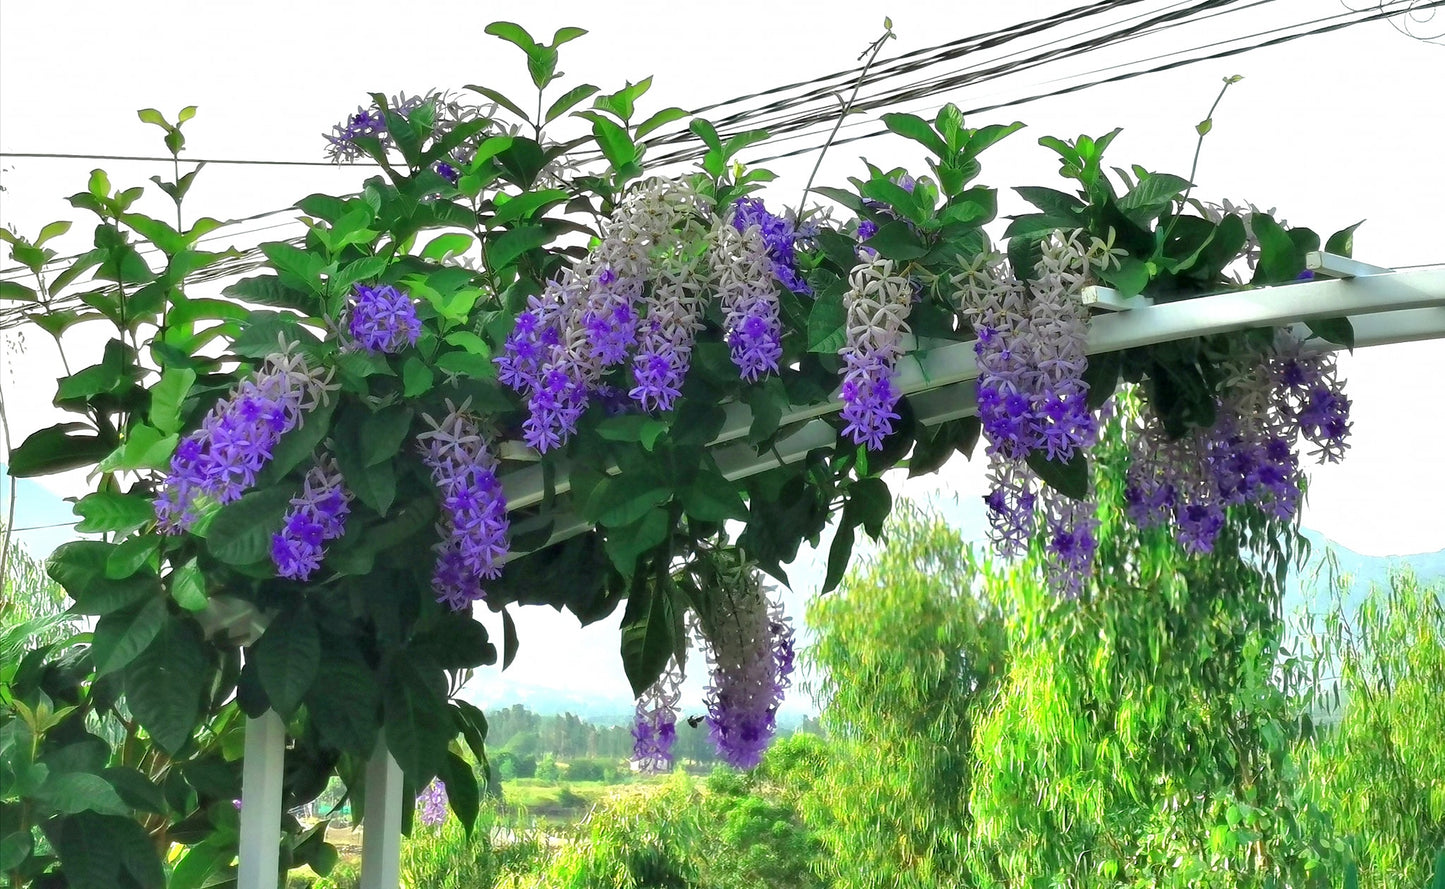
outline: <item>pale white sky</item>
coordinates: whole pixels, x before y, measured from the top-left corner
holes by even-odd
[[[0,151],[158,155],[158,132],[136,121],[136,108],[200,106],[186,130],[190,157],[320,160],[323,131],[367,100],[366,94],[489,84],[529,104],[520,51],[481,32],[488,20],[510,17],[545,39],[558,27],[577,24],[592,33],[562,48],[563,86],[590,81],[609,90],[652,73],[656,84],[641,109],[695,106],[848,67],[891,15],[898,36],[881,59],[1057,11],[1073,3],[845,2],[553,2],[532,4],[325,2],[7,2],[0,9]],[[1038,137],[1124,130],[1109,152],[1113,164],[1188,174],[1195,131],[1226,75],[1245,74],[1217,111],[1197,177],[1197,196],[1252,201],[1323,235],[1367,217],[1356,237],[1356,257],[1386,266],[1445,262],[1436,214],[1445,201],[1438,147],[1445,138],[1445,48],[1412,41],[1382,22],[981,115],[970,124],[1023,120],[1030,126],[985,155],[982,181],[1000,188],[1003,213],[1023,209],[1007,188],[1031,183],[1066,188]],[[1345,464],[1315,471],[1304,523],[1356,551],[1379,556],[1445,549],[1445,461],[1438,451],[1445,429],[1438,381],[1445,370],[1445,341],[1370,349],[1341,359],[1356,420],[1353,448]],[[965,109],[1052,89],[1075,74],[1345,11],[1335,0],[1281,0],[998,82],[910,103],[903,110],[927,111],[951,99]],[[187,202],[187,217],[235,218],[282,207],[313,191],[337,193],[356,187],[371,171],[353,168],[216,166],[204,170]],[[142,184],[165,169],[152,164],[3,158],[0,223],[30,235],[51,219],[81,218],[65,201],[98,165],[118,184]],[[616,657],[615,619],[585,632],[546,611],[520,618],[522,653],[507,678],[542,685],[565,681],[547,653],[570,649],[597,669],[566,674],[575,691],[616,697],[626,688]],[[0,357],[16,437],[58,421],[47,401],[60,366],[42,333],[29,331],[22,355],[11,333]],[[922,164],[908,143],[886,138],[836,147],[817,180],[832,184],[861,171],[860,154],[884,166]],[[938,478],[905,487],[909,493],[962,492],[965,514],[981,491],[981,466],[955,461]],[[812,155],[771,165],[780,175],[769,202],[797,203]],[[67,347],[78,367],[90,363],[106,332],[78,330]],[[797,569],[793,602],[800,602],[822,576],[815,564]],[[62,497],[80,494],[83,479],[61,477],[40,482]],[[53,245],[67,253],[87,249],[87,224]],[[240,247],[296,233],[293,228],[236,237]],[[170,212],[159,194],[140,206],[157,216]]]

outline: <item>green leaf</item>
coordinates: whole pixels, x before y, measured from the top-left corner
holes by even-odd
[[[92,641],[92,654],[98,675],[104,675],[127,666],[149,646],[164,626],[168,616],[164,598],[151,597],[136,605],[104,615],[96,623]]]
[[[192,620],[170,619],[145,651],[133,661],[124,674],[126,701],[133,714],[157,745],[173,756],[187,743],[201,716],[203,696],[211,684],[211,657],[201,636],[199,626]]]
[[[844,286],[840,281],[838,286],[830,290],[819,293],[810,312],[808,320],[808,347],[810,352],[834,354],[846,343],[846,312],[843,304]]]
[[[273,709],[288,719],[293,714],[317,678],[321,652],[320,641],[315,619],[305,606],[287,610],[273,619],[259,640],[251,647],[250,658],[255,662],[260,680]]]
[[[634,137],[640,139],[662,126],[688,116],[688,112],[678,107],[669,107],[654,113],[634,129]]]
[[[519,640],[514,621],[505,607],[501,611],[504,631],[503,638],[504,642],[503,646],[502,669],[506,670],[514,660],[519,648]]]
[[[412,783],[419,785],[438,773],[444,763],[448,744],[456,730],[446,703],[445,675],[440,668],[398,651],[389,661],[384,675],[382,693],[387,747]]]
[[[87,772],[52,772],[34,795],[36,802],[43,807],[65,815],[71,815],[90,810],[102,815],[130,816],[131,811],[109,783],[101,776]]]
[[[18,447],[12,449],[9,456],[8,471],[14,478],[27,478],[51,474],[89,466],[97,463],[111,452],[114,444],[94,435],[71,434],[80,431],[96,432],[84,423],[60,423],[33,433]]]
[[[1356,229],[1367,220],[1362,220],[1332,234],[1328,239],[1324,248],[1327,252],[1351,258],[1353,251],[1353,236]]]
[[[205,579],[196,559],[192,558],[174,570],[170,578],[170,588],[171,596],[177,604],[188,611],[197,612],[204,610],[208,602]]]
[[[363,450],[364,465],[369,467],[390,459],[400,452],[406,440],[413,416],[411,408],[399,404],[389,406],[368,416],[362,426],[360,439]]]
[[[33,844],[31,832],[27,829],[18,829],[11,832],[7,832],[0,839],[0,872],[11,872],[18,868],[32,852]]]
[[[363,661],[349,657],[338,657],[328,650],[320,670],[326,681],[313,684],[306,698],[307,709],[322,739],[333,748],[358,754],[369,755],[374,748],[378,725],[380,699],[376,674]]]
[[[1139,183],[1125,195],[1117,201],[1117,206],[1135,221],[1154,217],[1183,193],[1190,185],[1188,180],[1172,174],[1161,174],[1155,173],[1141,179]]]
[[[440,776],[446,785],[446,793],[449,805],[462,824],[469,837],[474,827],[480,804],[480,794],[475,772],[469,763],[454,752],[448,750]]]
[[[129,495],[106,491],[89,494],[76,503],[74,509],[76,514],[82,516],[82,521],[75,526],[77,533],[128,532],[154,519],[155,515],[154,507],[150,499],[139,495]]]
[[[1345,346],[1351,353],[1355,349],[1355,337],[1352,323],[1348,317],[1337,317],[1335,318],[1315,319],[1305,322],[1312,334],[1332,343]]]
[[[151,426],[166,434],[178,432],[182,427],[181,407],[196,379],[196,372],[192,369],[180,367],[170,367],[165,370],[160,379],[151,390],[151,402],[148,416]]]
[[[700,471],[689,486],[680,491],[680,498],[687,514],[692,518],[707,522],[721,522],[727,519],[746,521],[749,513],[734,484],[716,471]]]
[[[29,302],[36,302],[40,299],[33,289],[10,280],[0,281],[0,299],[6,299]]]
[[[255,564],[268,558],[272,536],[280,529],[286,511],[295,492],[288,484],[247,493],[238,500],[220,508],[207,530],[207,548],[214,557],[228,564],[238,566]]]
[[[282,281],[296,287],[319,294],[323,292],[322,276],[326,270],[327,262],[322,256],[304,251],[286,242],[268,242],[259,246],[271,265],[279,272]]]
[[[129,538],[120,542],[111,552],[106,562],[105,573],[106,578],[112,580],[123,580],[133,575],[148,563],[158,550],[160,545],[160,538],[152,533]]]
[[[1126,257],[1118,268],[1101,269],[1097,271],[1099,277],[1114,288],[1124,297],[1132,297],[1141,294],[1150,281],[1149,266],[1135,257]]]
[[[845,515],[837,529],[830,547],[825,580],[819,594],[828,593],[835,589],[842,580],[851,556],[855,538],[855,524]]]
[[[644,414],[626,414],[618,416],[606,418],[597,424],[596,429],[599,436],[606,440],[612,441],[640,443],[646,451],[652,451],[658,438],[669,430],[669,423]]]
[[[419,358],[412,356],[407,359],[403,367],[403,393],[405,397],[410,398],[424,394],[432,388],[435,377],[434,372]]]
[[[1259,244],[1260,255],[1252,283],[1256,286],[1270,284],[1280,284],[1294,281],[1304,269],[1304,259],[1287,232],[1269,215],[1254,212],[1251,217],[1251,228]]]
[[[1082,451],[1076,452],[1072,459],[1065,463],[1049,460],[1044,452],[1034,451],[1029,454],[1026,462],[1039,476],[1049,486],[1075,500],[1083,501],[1088,499],[1088,460]]]
[[[593,133],[603,154],[614,169],[620,169],[638,160],[639,152],[631,137],[623,127],[601,116],[592,116]]]
[[[640,697],[660,676],[674,650],[674,609],[669,588],[649,589],[645,580],[634,580],[621,627],[621,654],[624,667],[635,697]]]
[[[712,124],[704,118],[696,117],[689,123],[689,129],[696,135],[711,149],[720,153],[722,148],[721,140]]]
[[[649,509],[666,501],[672,492],[665,486],[651,480],[632,476],[606,478],[594,488],[584,511],[585,515],[608,527],[617,527],[632,524],[642,518]]]
[[[475,239],[472,235],[463,233],[447,233],[439,236],[430,241],[422,250],[420,254],[421,258],[437,262],[444,262],[451,257],[465,254],[475,243]]]
[[[848,492],[848,507],[870,537],[877,538],[882,532],[883,526],[892,507],[892,495],[886,483],[879,477],[861,479],[852,484]]]
[[[516,260],[525,253],[542,246],[551,240],[551,236],[540,226],[527,226],[508,231],[488,241],[484,254],[488,269],[494,273],[499,273],[515,264]]]
[[[881,225],[876,233],[868,239],[867,245],[876,250],[882,257],[899,261],[905,261],[920,258],[928,252],[928,247],[917,233],[905,221],[897,220]]]
[[[301,425],[282,436],[274,449],[271,461],[261,475],[258,484],[263,485],[276,484],[293,470],[305,463],[309,463],[314,457],[317,447],[330,431],[333,418],[341,399],[333,393],[327,400],[301,418]]]
[[[189,847],[176,863],[170,876],[167,889],[201,889],[208,885],[216,885],[209,882],[212,876],[229,864],[234,855],[234,850],[221,841],[221,837],[213,837]]]
[[[496,648],[490,641],[487,629],[467,613],[446,611],[431,614],[417,629],[407,647],[410,651],[424,654],[441,667],[448,670],[462,670],[495,663],[497,658]]]
[[[544,123],[550,123],[598,91],[599,87],[589,84],[583,84],[573,88],[553,102],[544,116]]]
[[[811,189],[811,191],[829,198],[858,214],[864,213],[867,208],[861,197],[850,191],[845,189],[833,187],[818,186]]]
[[[924,119],[913,114],[893,113],[884,113],[881,118],[886,127],[893,132],[922,144],[941,159],[951,154],[947,144]]]
[[[116,548],[113,544],[96,541],[72,541],[58,547],[52,555],[47,568],[49,575],[66,590],[75,601],[73,609],[78,614],[103,615],[161,594],[159,578],[148,571],[141,571],[123,580],[110,580],[105,576],[109,558]]]
[[[142,469],[164,469],[168,467],[170,459],[179,441],[179,434],[162,435],[160,431],[148,425],[136,425],[128,432],[124,443],[100,462],[99,469],[106,472],[118,470],[132,471]]]
[[[465,88],[480,94],[500,105],[519,117],[523,122],[531,123],[529,115],[518,105],[503,94],[491,88],[473,84],[469,84]]]
[[[244,278],[222,289],[222,295],[249,303],[281,308],[296,309],[313,316],[320,315],[322,308],[322,302],[319,296],[286,284],[279,277],[271,275]]]
[[[607,553],[613,564],[624,577],[631,577],[635,573],[638,558],[667,539],[671,526],[671,519],[668,510],[659,506],[649,508],[637,521],[625,526],[609,530],[604,543]]]

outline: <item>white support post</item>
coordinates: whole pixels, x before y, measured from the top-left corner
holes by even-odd
[[[278,889],[279,846],[282,812],[282,797],[286,732],[284,723],[276,712],[269,710],[260,717],[248,719],[245,725],[239,867],[237,889]]]
[[[386,749],[384,741],[380,741],[367,766],[365,792],[362,861],[360,889],[398,889],[400,882],[400,858],[403,781],[400,767]]]
[[[1394,273],[1393,269],[1373,265],[1355,260],[1351,258],[1322,251],[1313,251],[1306,254],[1306,269],[1321,277],[1344,279],[1389,274]]]
[[[1126,297],[1114,289],[1099,285],[1086,285],[1081,289],[1080,300],[1082,305],[1106,311],[1128,311],[1136,309],[1147,308],[1153,304],[1152,300],[1141,295]]]

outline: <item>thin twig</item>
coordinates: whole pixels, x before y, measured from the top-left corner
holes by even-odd
[[[850,112],[870,68],[886,41],[895,37],[891,27],[891,20],[885,20],[885,33],[860,54],[859,59],[867,58],[853,89],[825,143],[820,150],[814,166],[806,183],[798,209],[798,218],[802,219],[808,195],[828,149],[839,130],[843,121]]]

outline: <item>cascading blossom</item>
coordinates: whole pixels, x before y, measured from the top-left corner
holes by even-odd
[[[407,294],[390,285],[367,286],[358,284],[354,288],[348,306],[348,330],[353,340],[367,351],[374,353],[396,354],[415,344],[421,333],[421,324],[412,301]]]
[[[1302,476],[1295,442],[1301,438],[1317,446],[1321,462],[1338,460],[1347,444],[1349,402],[1335,373],[1333,355],[1305,350],[1301,342],[1290,333],[1281,333],[1270,351],[1236,373],[1224,396],[1217,400],[1213,426],[1193,429],[1177,440],[1168,439],[1158,418],[1146,407],[1136,428],[1130,430],[1132,458],[1125,491],[1127,515],[1141,527],[1170,525],[1177,540],[1192,553],[1210,553],[1231,505],[1252,504],[1279,520],[1290,521],[1298,511]]]
[[[782,334],[776,279],[760,227],[751,226],[740,232],[730,223],[714,226],[710,256],[718,293],[724,314],[724,338],[730,349],[731,357],[744,379],[753,382],[768,374],[777,372],[782,353],[781,338]]]
[[[324,554],[324,544],[343,535],[352,497],[334,460],[324,455],[305,475],[300,496],[292,499],[281,528],[272,538],[271,557],[281,577],[306,581],[319,567]]]
[[[241,382],[207,414],[198,428],[179,443],[154,504],[159,530],[174,535],[190,529],[199,518],[204,503],[226,504],[236,500],[255,483],[257,475],[269,463],[281,436],[303,424],[305,415],[326,401],[330,386],[330,371],[308,366],[305,356],[281,341],[279,351],[269,356],[254,376]]]
[[[843,299],[846,316],[845,344],[839,353],[844,363],[844,376],[841,392],[844,405],[840,415],[846,424],[843,434],[873,450],[881,449],[885,437],[893,432],[892,421],[900,417],[893,409],[901,396],[892,383],[896,360],[902,348],[903,337],[909,330],[907,322],[913,299],[913,287],[906,277],[895,273],[895,262],[876,256],[854,267],[849,277],[850,286]]]
[[[642,772],[659,773],[670,771],[673,763],[672,749],[676,739],[676,725],[681,694],[680,687],[684,677],[681,667],[674,655],[655,683],[637,699],[633,731],[634,745],[633,760]]]
[[[496,474],[497,462],[473,420],[466,413],[467,404],[457,409],[448,402],[449,413],[439,421],[424,416],[433,429],[418,436],[424,460],[441,495],[442,517],[437,526],[441,541],[435,546],[438,554],[432,585],[438,601],[460,611],[486,596],[481,581],[498,577],[508,550],[509,522],[505,495]]]
[[[446,821],[448,810],[448,797],[444,783],[439,779],[433,779],[431,783],[418,794],[415,801],[415,811],[417,820],[428,827],[436,828]]]
[[[801,235],[792,219],[769,212],[761,199],[743,197],[733,203],[732,224],[740,233],[753,226],[757,226],[771,258],[774,273],[779,283],[795,293],[811,294],[811,289],[798,273],[796,251],[796,244]]]
[[[703,287],[686,265],[676,262],[688,233],[694,233],[706,203],[687,183],[653,178],[635,189],[603,225],[601,242],[583,262],[548,284],[541,295],[532,297],[496,360],[499,379],[527,397],[529,416],[523,428],[526,443],[543,452],[567,442],[590,398],[604,386],[604,378],[613,367],[631,361],[637,385],[631,396],[648,407],[669,407],[686,369],[701,307],[694,293]],[[646,283],[658,279],[649,297]]]
[[[782,616],[780,603],[769,601],[754,572],[744,571],[740,581],[729,590],[728,609],[707,627],[704,642],[711,671],[711,683],[707,691],[709,735],[721,757],[736,768],[747,769],[757,766],[770,743],[776,727],[776,713],[793,667],[792,628]]]
[[[334,163],[355,162],[366,154],[357,143],[361,138],[375,138],[386,152],[395,148],[395,142],[380,106],[374,103],[366,107],[361,107],[344,121],[334,126],[331,134],[323,134],[327,142],[324,154]],[[434,90],[422,95],[408,96],[404,93],[391,97],[386,105],[393,113],[408,119],[423,105],[432,105],[436,112],[431,125],[431,138],[437,141],[460,125],[487,117],[487,112],[481,107],[462,103],[446,92]],[[452,150],[449,160],[437,163],[435,171],[454,186],[462,168],[468,166],[480,141],[494,134],[492,126],[463,140]]]

